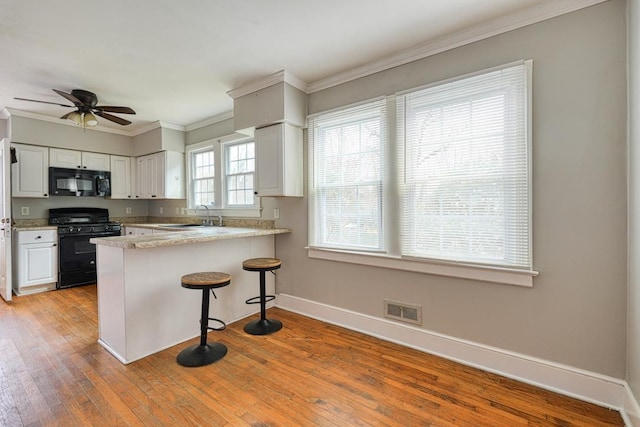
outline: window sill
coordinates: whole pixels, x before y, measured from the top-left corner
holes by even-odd
[[[530,270],[521,270],[447,262],[425,261],[410,260],[387,255],[349,252],[329,249],[308,247],[308,257],[312,258],[342,262],[400,270],[480,281],[502,284],[514,285],[524,287],[533,287],[533,277],[537,276],[538,272]]]

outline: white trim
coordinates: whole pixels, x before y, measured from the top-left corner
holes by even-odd
[[[621,412],[624,421],[626,426],[631,427],[640,427],[640,406],[629,385],[625,382],[625,387],[623,399],[623,406]]]
[[[398,52],[385,58],[318,80],[307,85],[307,93],[312,93],[350,81],[367,76],[431,56],[443,52],[529,25],[549,19],[603,2],[608,0],[557,0],[532,7],[526,10],[503,17],[493,19],[472,27],[456,32]]]
[[[279,83],[284,82],[306,93],[308,92],[308,84],[285,70],[281,70],[263,78],[255,80],[240,87],[230,90],[226,92],[233,100],[238,98]]]
[[[2,108],[0,111],[0,119],[8,119],[11,115],[7,108]]]
[[[454,277],[473,280],[533,288],[533,277],[539,275],[537,271],[502,268],[432,260],[414,260],[382,254],[368,253],[358,253],[329,249],[308,247],[308,257],[312,258],[392,269],[422,273],[448,277]]]
[[[185,126],[184,130],[188,132],[194,130],[224,121],[230,119],[234,117],[233,110],[231,110],[202,120],[197,122],[192,123],[186,126]]]
[[[171,129],[185,132],[185,128],[183,126],[167,122],[159,121],[155,121],[145,125],[137,127],[129,132],[129,136],[136,136],[148,132],[157,128]]]
[[[277,307],[332,324],[336,325],[474,367],[581,400],[624,412],[630,411],[634,401],[637,412],[637,403],[624,380],[611,377],[569,366],[453,337],[408,325],[402,324],[285,294],[278,294],[276,301]],[[637,421],[638,417],[632,414],[629,418]],[[634,426],[639,424],[628,424]]]

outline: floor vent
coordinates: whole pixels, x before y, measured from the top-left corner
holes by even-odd
[[[387,300],[384,300],[384,309],[385,317],[410,323],[420,325],[422,324],[422,307],[419,305],[415,305]]]

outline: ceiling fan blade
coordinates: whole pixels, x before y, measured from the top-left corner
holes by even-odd
[[[45,101],[36,100],[23,98],[18,97],[14,97],[14,99],[19,100],[26,101],[43,103],[61,106],[66,107],[73,107],[75,106],[51,102]]]
[[[51,89],[55,92],[61,96],[72,102],[77,106],[84,105],[82,101],[81,101],[73,95],[68,93],[66,93],[56,89]]]
[[[95,110],[94,113],[99,116],[111,121],[112,121],[121,125],[127,125],[131,124],[131,122],[127,120],[121,118],[104,112],[99,110]]]
[[[132,109],[128,107],[116,106],[97,106],[96,109],[100,111],[116,113],[125,114],[136,114],[136,112]]]

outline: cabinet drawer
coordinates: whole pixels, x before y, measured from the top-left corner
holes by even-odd
[[[17,231],[16,236],[17,244],[25,244],[45,242],[57,242],[57,230],[30,230],[28,231]]]

